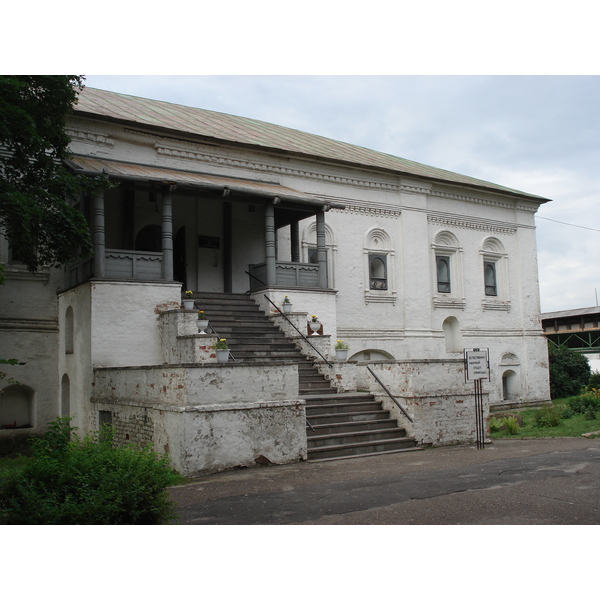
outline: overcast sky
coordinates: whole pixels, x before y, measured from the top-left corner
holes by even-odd
[[[355,144],[553,199],[541,207],[536,218],[541,302],[542,312],[596,306],[596,291],[600,295],[600,270],[598,264],[600,236],[600,76],[90,76],[85,77],[88,86],[254,118]]]

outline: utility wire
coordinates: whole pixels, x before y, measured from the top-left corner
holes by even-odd
[[[561,224],[575,227],[579,228],[593,231],[600,232],[600,229],[596,229],[579,225],[577,225],[560,221],[536,215],[536,218],[542,219],[550,221]]]

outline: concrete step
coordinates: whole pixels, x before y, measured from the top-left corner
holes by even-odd
[[[405,452],[421,451],[425,448],[414,445],[414,447],[410,447],[374,452],[366,452],[356,455],[347,455],[343,454],[338,456],[314,458],[308,458],[309,462],[322,462],[358,458],[365,458],[382,455],[393,454]]]
[[[340,424],[338,425],[374,421],[386,421],[389,417],[389,412],[382,409],[381,410],[377,410],[361,412],[357,412],[341,414],[330,414],[312,415],[310,418],[310,424],[313,426],[332,424]]]
[[[373,405],[369,402],[358,402],[354,403],[335,403],[325,404],[321,406],[307,406],[306,409],[307,418],[314,416],[324,415],[343,414],[358,412],[364,412],[369,410],[373,410]]]
[[[375,442],[401,439],[406,440],[406,431],[395,426],[390,428],[375,430],[364,430],[323,434],[311,434],[307,439],[308,449],[312,451],[317,448],[345,445],[366,442]]]
[[[318,436],[343,434],[347,433],[388,430],[397,428],[397,422],[393,419],[380,419],[382,420],[361,421],[334,423],[322,423],[316,424],[313,422],[310,423],[312,427],[307,428],[307,437],[312,438]],[[403,428],[398,430],[406,437],[406,432]]]
[[[343,443],[335,445],[329,445],[308,449],[308,459],[310,460],[327,458],[354,457],[386,452],[394,450],[412,449],[416,446],[414,438],[410,437],[400,437],[402,438],[383,439],[372,441],[366,441],[351,443]]]

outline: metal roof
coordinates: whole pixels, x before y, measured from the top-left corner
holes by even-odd
[[[293,129],[248,118],[107,91],[86,87],[80,92],[74,114],[101,116],[120,122],[130,123],[198,136],[206,140],[222,141],[269,149],[370,168],[382,169],[396,173],[503,193],[543,203],[549,199],[426,165],[380,152]]]
[[[541,315],[541,320],[556,319],[585,316],[600,315],[600,306],[595,306],[595,307],[575,309],[543,313]]]
[[[105,173],[116,179],[143,181],[157,183],[171,183],[221,192],[225,190],[232,192],[260,197],[275,198],[290,202],[320,206],[327,205],[336,208],[344,208],[344,205],[326,201],[311,194],[306,193],[274,183],[264,182],[202,174],[198,173],[115,161],[91,157],[74,155],[66,162],[73,169],[87,175],[98,175]]]

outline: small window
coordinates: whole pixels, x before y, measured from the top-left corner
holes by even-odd
[[[436,256],[437,280],[437,288],[439,293],[451,293],[450,268],[450,257],[446,256]]]
[[[484,264],[484,271],[485,293],[486,296],[497,296],[497,288],[496,267],[495,263],[486,261]]]
[[[370,289],[375,290],[387,290],[388,287],[387,282],[387,256],[379,254],[369,254]]]

